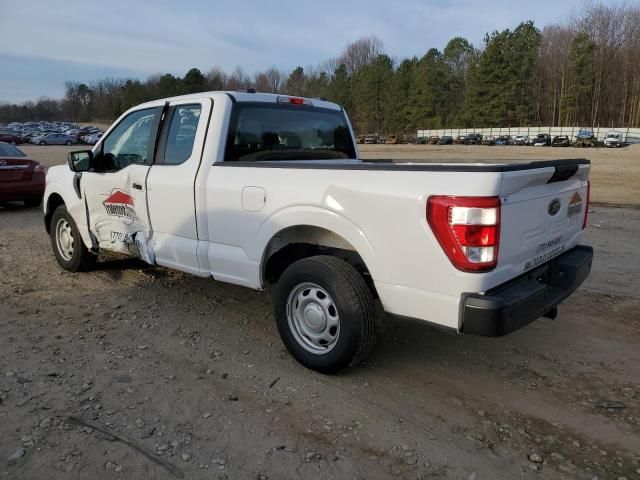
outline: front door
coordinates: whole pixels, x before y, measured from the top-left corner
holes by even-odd
[[[146,198],[146,178],[152,161],[155,148],[159,119],[162,112],[162,106],[131,112],[118,123],[100,143],[96,153],[96,170],[83,173],[81,183],[86,205],[90,230],[97,239],[100,249],[116,251],[139,256],[148,263],[154,263],[153,251],[149,244],[150,226]]]

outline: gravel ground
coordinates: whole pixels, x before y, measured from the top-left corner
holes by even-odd
[[[443,334],[421,323],[385,317],[385,328],[375,352],[364,365],[337,376],[324,376],[300,367],[286,352],[277,335],[269,295],[123,259],[102,259],[96,271],[82,274],[63,273],[54,260],[39,210],[13,206],[0,208],[0,477],[16,479],[122,478],[293,479],[449,478],[454,479],[598,479],[640,478],[640,263],[640,210],[595,206],[587,239],[597,251],[592,274],[584,286],[562,305],[557,320],[542,319],[508,336],[497,339]]]

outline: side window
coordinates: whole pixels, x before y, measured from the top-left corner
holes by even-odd
[[[156,119],[159,109],[153,108],[133,112],[123,119],[109,134],[103,141],[102,149],[104,165],[104,170],[119,170],[133,164],[147,164],[151,158],[152,142],[152,136],[155,131]]]
[[[160,163],[173,165],[182,164],[191,157],[192,153],[198,124],[200,118],[201,108],[201,104],[190,104],[177,106],[172,108],[167,135],[164,145],[163,157],[159,158]]]

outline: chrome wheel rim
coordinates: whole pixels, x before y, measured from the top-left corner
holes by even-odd
[[[70,261],[73,255],[74,249],[74,240],[72,228],[68,220],[61,217],[56,224],[56,246],[61,257],[66,261]]]
[[[314,283],[306,282],[294,287],[289,294],[287,302],[287,316],[289,328],[299,345],[309,352],[318,355],[326,354],[334,348],[338,340],[340,332],[340,323],[338,311],[334,301],[325,289]]]

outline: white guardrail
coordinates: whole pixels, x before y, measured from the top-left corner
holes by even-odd
[[[444,136],[448,135],[453,137],[464,136],[473,133],[477,133],[483,136],[495,136],[508,135],[514,137],[519,135],[528,136],[536,135],[540,133],[547,133],[553,137],[559,135],[565,135],[574,140],[575,136],[581,128],[591,129],[591,127],[494,127],[492,128],[470,128],[448,129],[417,130],[417,137]],[[614,128],[596,127],[592,129],[598,141],[604,141],[608,132],[614,131],[622,134],[624,143],[640,143],[640,128]]]

